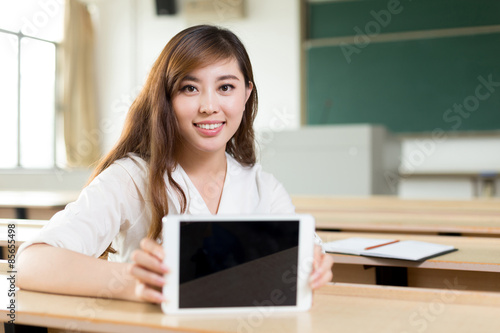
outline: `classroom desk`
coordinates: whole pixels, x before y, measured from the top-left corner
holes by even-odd
[[[55,209],[59,210],[64,208],[69,203],[78,199],[79,191],[0,191],[0,208],[9,209],[14,209],[16,213],[15,214],[17,219],[24,219],[28,218],[27,209]]]
[[[363,212],[344,212],[326,213],[296,210],[297,212],[310,213],[315,217],[317,230],[336,230],[341,231],[364,232],[403,233],[418,234],[443,235],[456,235],[482,237],[500,237],[500,215],[479,216],[447,215],[425,214],[389,213]]]
[[[354,237],[363,237],[408,240],[416,240],[455,246],[459,250],[420,262],[339,254],[331,254],[334,259],[333,271],[334,275],[334,281],[343,282],[365,283],[434,288],[443,288],[451,284],[456,285],[458,289],[465,287],[468,290],[500,291],[500,238],[465,237],[435,236],[412,235],[338,232],[317,232],[321,239],[325,242]]]
[[[497,333],[500,325],[500,293],[487,293],[466,291],[422,289],[379,286],[365,286],[346,284],[329,284],[315,292],[313,305],[310,311],[297,313],[270,313],[263,309],[243,314],[191,315],[166,315],[162,313],[160,307],[155,305],[123,301],[59,295],[18,290],[16,302],[16,323],[20,324],[50,327],[81,332],[139,332],[143,333],[154,332],[247,333],[254,332],[268,333],[285,332],[290,333],[355,332],[423,332],[429,333],[440,332],[468,333],[473,331]],[[7,308],[9,300],[5,291],[0,296],[0,315],[3,321],[9,320]],[[0,284],[3,290],[8,289],[6,277],[4,272],[0,277]]]
[[[360,232],[381,232],[427,234],[448,234],[469,236],[500,237],[500,199],[481,199],[464,201],[444,200],[405,200],[390,196],[356,197],[329,197],[325,196],[311,197],[296,197],[292,198],[297,212],[312,214],[316,220],[316,228],[320,230],[336,230]]]
[[[474,214],[480,212],[500,213],[500,198],[486,198],[467,200],[435,200],[413,199],[404,199],[394,196],[373,195],[375,196],[344,197],[338,196],[292,196],[292,200],[296,208],[320,209],[362,211],[395,211],[400,212],[404,211],[417,212],[433,212],[470,213]]]

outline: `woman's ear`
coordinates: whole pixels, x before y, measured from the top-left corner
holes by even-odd
[[[248,81],[248,86],[246,88],[246,92],[245,105],[248,100],[248,99],[250,96],[253,89],[253,83],[250,81]]]

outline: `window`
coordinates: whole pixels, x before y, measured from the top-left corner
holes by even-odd
[[[5,1],[0,2],[0,74],[0,141],[1,153],[0,168],[6,169],[19,168],[29,168],[46,169],[55,167],[57,158],[56,149],[56,115],[57,117],[56,96],[57,77],[56,72],[57,54],[63,31],[63,0],[57,0],[19,1],[21,2]]]

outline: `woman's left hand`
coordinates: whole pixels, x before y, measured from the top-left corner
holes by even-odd
[[[333,276],[332,269],[333,261],[333,257],[329,255],[322,252],[321,246],[315,244],[314,253],[313,270],[310,277],[310,285],[312,289],[316,289],[324,285],[332,280]]]

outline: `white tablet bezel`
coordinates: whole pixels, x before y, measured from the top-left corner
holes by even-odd
[[[312,291],[309,284],[309,278],[312,268],[314,249],[314,219],[311,215],[303,214],[292,214],[288,215],[176,215],[169,215],[163,218],[163,245],[165,252],[164,264],[169,268],[170,272],[165,275],[166,284],[163,289],[163,293],[168,301],[162,303],[162,309],[166,314],[197,313],[233,313],[250,312],[258,310],[263,311],[267,313],[289,311],[306,311],[310,308],[312,301]],[[187,308],[179,308],[179,276],[180,222],[195,222],[216,221],[220,222],[239,221],[246,221],[250,223],[253,221],[299,221],[299,247],[297,269],[297,294],[296,305],[290,306],[266,306],[264,310],[257,306],[247,307]]]

